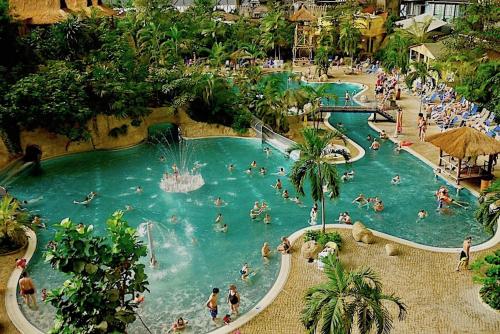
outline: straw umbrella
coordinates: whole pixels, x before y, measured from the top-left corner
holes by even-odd
[[[440,148],[440,154],[439,167],[442,163],[443,152],[444,152],[453,157],[458,159],[457,178],[457,183],[459,183],[462,164],[462,160],[467,157],[475,157],[483,155],[489,155],[488,166],[486,172],[491,175],[493,157],[500,152],[500,142],[473,128],[467,127],[460,127],[427,137],[425,140]]]

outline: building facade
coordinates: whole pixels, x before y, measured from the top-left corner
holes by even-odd
[[[463,10],[463,7],[467,5],[468,0],[402,0],[400,8],[400,16],[409,18],[423,14],[429,14],[448,22],[459,16]]]

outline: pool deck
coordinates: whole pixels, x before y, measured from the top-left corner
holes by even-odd
[[[500,332],[500,313],[493,310],[481,302],[478,293],[480,286],[472,282],[472,272],[466,271],[456,273],[454,269],[457,263],[457,254],[436,252],[414,248],[406,245],[398,244],[400,255],[390,257],[386,255],[385,248],[386,240],[377,236],[374,244],[368,245],[354,241],[350,229],[334,229],[341,234],[343,242],[339,257],[347,269],[357,269],[361,267],[370,267],[379,275],[385,293],[395,293],[408,305],[408,314],[406,320],[399,322],[395,316],[393,333],[496,333]],[[284,288],[271,305],[241,328],[241,334],[307,333],[300,321],[300,313],[303,306],[303,297],[309,287],[327,280],[323,272],[317,269],[316,264],[310,264],[300,256],[300,249],[304,241],[300,237],[293,246],[290,274]],[[487,251],[472,252],[472,260],[500,247],[498,245]],[[396,309],[390,308],[391,314],[396,315]]]

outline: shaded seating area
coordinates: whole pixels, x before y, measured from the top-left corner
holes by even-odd
[[[454,180],[459,184],[461,180],[482,178],[487,177],[492,177],[493,167],[497,156],[500,151],[500,142],[473,128],[467,127],[461,127],[430,136],[425,140],[440,148],[439,161],[438,165],[442,167],[441,172]],[[486,159],[481,159],[481,157],[486,157]]]

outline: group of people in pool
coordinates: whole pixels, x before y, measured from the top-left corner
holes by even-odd
[[[362,208],[363,207],[369,208],[370,204],[372,204],[372,207],[375,212],[382,212],[384,209],[384,205],[382,201],[379,197],[365,197],[364,194],[360,194],[351,202],[354,204],[358,204],[358,207]]]

